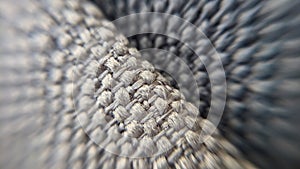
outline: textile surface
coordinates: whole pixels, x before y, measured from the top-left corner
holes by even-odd
[[[0,168],[7,168],[125,168],[298,168],[300,151],[299,120],[299,73],[300,33],[297,29],[300,23],[298,1],[241,1],[235,0],[213,1],[128,1],[97,1],[72,0],[68,1],[52,0],[32,0],[12,1],[4,0],[0,7],[1,24],[0,101],[0,140]],[[227,92],[226,106],[220,124],[216,126],[206,118],[213,101],[210,96],[212,92],[209,76],[202,62],[182,43],[162,35],[149,34],[126,37],[120,32],[122,28],[115,26],[111,21],[125,15],[141,12],[159,12],[171,14],[181,17],[200,28],[210,41],[220,56],[226,74]],[[200,89],[200,107],[195,106],[192,101],[179,90],[172,80],[160,71],[137,50],[152,47],[169,50],[173,52],[187,63]],[[188,39],[192,33],[183,26],[169,24],[164,28],[173,27],[178,35]],[[133,32],[142,27],[157,27],[155,23],[145,20],[145,25],[128,27]],[[206,65],[214,66],[213,56],[206,54]],[[211,135],[209,129],[218,127]],[[199,50],[204,48],[200,42]]]

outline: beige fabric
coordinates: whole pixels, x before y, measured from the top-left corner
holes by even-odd
[[[158,73],[150,63],[142,59],[136,49],[127,47],[127,39],[117,33],[116,28],[103,18],[102,13],[89,2],[77,1],[23,1],[18,4],[5,0],[1,13],[4,30],[1,36],[3,45],[3,55],[1,65],[7,71],[5,76],[1,76],[1,84],[4,90],[0,100],[7,105],[1,105],[1,120],[5,122],[1,124],[1,155],[1,166],[8,168],[128,168],[164,168],[168,167],[185,168],[233,168],[250,167],[234,147],[216,132],[213,137],[208,136],[206,143],[197,143],[201,132],[205,135],[204,123],[208,126],[209,122],[197,117],[199,110],[185,100],[179,91],[171,87],[162,75]],[[133,157],[146,156],[143,158],[130,158],[118,156],[113,153]]]
[[[0,83],[1,87],[0,144],[0,168],[109,168],[159,168],[256,168],[242,154],[239,150],[220,134],[218,130],[211,136],[204,137],[206,142],[201,142],[210,126],[210,122],[200,117],[197,109],[191,103],[187,102],[180,92],[171,86],[167,80],[148,62],[142,59],[139,52],[134,48],[130,48],[127,41],[111,23],[107,21],[99,9],[89,2],[77,0],[72,1],[50,0],[28,0],[20,2],[5,0],[0,7],[1,21],[1,69]]]

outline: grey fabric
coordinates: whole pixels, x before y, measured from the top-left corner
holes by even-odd
[[[6,0],[0,5],[1,37],[0,87],[1,92],[0,139],[0,168],[163,168],[231,168],[282,167],[296,168],[299,151],[299,135],[297,131],[299,116],[297,112],[299,98],[298,53],[299,32],[293,29],[300,23],[295,10],[297,2],[293,2],[282,5],[277,1],[269,5],[252,1],[234,3],[214,1],[204,1],[182,4],[168,2],[165,6],[169,13],[184,10],[191,11],[191,16],[203,7],[202,15],[194,18],[197,26],[204,24],[212,25],[206,29],[213,32],[208,36],[224,58],[224,63],[228,79],[228,99],[223,122],[212,136],[207,136],[205,143],[199,142],[200,135],[205,134],[211,123],[199,115],[198,109],[186,100],[177,89],[133,48],[115,26],[111,24],[94,4],[81,0],[68,1],[52,0],[24,0],[16,2]],[[123,1],[113,4],[104,1],[106,6],[100,6],[105,13],[113,13],[110,9],[117,11],[116,17],[129,13],[157,9],[148,4],[140,7],[145,1],[132,1],[133,6],[121,6]],[[190,63],[194,74],[204,72],[199,61],[191,59],[192,55],[190,51],[180,51],[181,46],[171,45],[166,39],[166,48],[172,48]],[[257,13],[257,17],[261,16],[264,21],[259,22],[251,21],[250,12]],[[209,81],[203,82],[199,79],[199,85],[209,94]],[[202,110],[209,108],[209,98],[203,105]],[[151,44],[138,39],[135,43]],[[222,23],[223,16],[228,19]],[[220,27],[213,29],[219,23]],[[149,38],[159,38],[155,35]],[[248,72],[248,77],[243,72]]]
[[[1,35],[2,48],[1,79],[1,118],[1,167],[6,168],[162,168],[170,167],[185,168],[233,168],[252,167],[250,163],[243,159],[238,151],[216,131],[214,135],[207,138],[208,142],[202,143],[198,141],[201,133],[205,135],[209,122],[197,116],[198,112],[196,108],[185,100],[177,89],[172,88],[164,77],[159,74],[150,63],[144,61],[135,48],[128,48],[126,38],[117,32],[116,28],[104,19],[100,11],[90,3],[82,1],[54,1],[23,1],[16,5],[12,2],[6,0],[1,13],[4,30]]]
[[[130,14],[148,12],[161,12],[179,16],[194,24],[205,33],[222,58],[223,65],[226,73],[227,85],[227,99],[225,111],[218,127],[223,135],[242,152],[251,161],[263,168],[290,168],[299,166],[299,144],[300,140],[299,133],[299,76],[299,43],[300,33],[298,27],[300,23],[299,6],[299,1],[289,0],[285,1],[277,0],[268,1],[250,0],[212,0],[192,0],[188,1],[180,0],[147,1],[133,0],[123,1],[93,0],[100,7],[109,19],[113,20]],[[165,49],[172,52],[185,61],[189,66],[197,80],[200,89],[201,103],[199,109],[201,116],[205,118],[210,107],[210,103],[214,101],[210,97],[211,92],[208,74],[199,58],[191,51],[187,49],[183,43],[162,35],[144,34],[129,38],[131,44],[141,50],[147,48],[156,48]],[[167,23],[164,28],[172,31],[183,39],[190,39],[194,37],[185,25],[173,23]],[[145,27],[157,28],[156,22],[152,20],[145,20],[143,25],[129,27],[134,32]],[[211,65],[216,63],[207,59],[206,64]]]

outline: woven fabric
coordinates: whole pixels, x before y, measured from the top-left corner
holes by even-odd
[[[17,3],[6,0],[2,2],[0,9],[1,21],[1,60],[0,65],[1,105],[0,126],[1,138],[0,149],[1,153],[0,168],[115,168],[119,169],[136,168],[245,168],[268,167],[277,165],[285,167],[287,163],[296,164],[299,147],[294,144],[299,138],[296,125],[299,117],[296,113],[299,94],[297,86],[299,79],[297,75],[299,49],[294,46],[298,41],[299,33],[291,28],[300,23],[299,18],[281,25],[284,20],[290,20],[295,15],[282,17],[296,4],[290,3],[275,13],[271,12],[282,4],[276,3],[270,7],[254,1],[236,6],[228,2],[210,2],[202,1],[197,5],[191,2],[184,7],[168,2],[164,9],[171,11],[181,11],[177,7],[192,13],[203,8],[202,16],[198,16],[193,23],[200,27],[204,24],[220,26],[215,29],[208,28],[206,33],[222,56],[228,78],[228,100],[222,125],[211,135],[205,135],[212,125],[201,112],[209,108],[209,95],[199,109],[187,100],[179,90],[149,62],[145,60],[134,46],[139,47],[148,43],[138,38],[127,40],[107,18],[113,19],[132,12],[143,12],[153,8],[148,3],[144,7],[118,6],[123,3],[112,3],[106,2],[101,11],[95,4],[81,0],[68,1],[52,0],[24,0]],[[181,57],[191,63],[193,74],[200,76],[198,84],[203,87],[202,93],[210,93],[208,78],[199,61],[191,59],[193,54],[176,45],[163,41],[169,48],[174,47]],[[268,16],[265,21],[256,25],[249,16],[259,11],[263,11],[256,16]],[[282,159],[270,165],[270,159]],[[132,1],[132,4],[143,4],[143,1]],[[281,36],[282,29],[291,31]],[[215,5],[219,5],[219,10],[213,10]],[[109,9],[116,11],[117,15],[112,16],[113,12]],[[164,38],[157,35],[149,38]],[[255,161],[256,155],[262,158]],[[253,26],[257,29],[246,29]],[[287,99],[292,102],[281,102]],[[285,99],[277,99],[283,95]],[[222,18],[227,21],[222,24]],[[149,41],[148,37],[141,37]],[[205,142],[200,141],[205,137]],[[228,28],[232,24],[236,26]],[[235,16],[232,21],[231,15]],[[193,4],[195,8],[189,7]]]
[[[188,1],[181,0],[147,1],[134,0],[122,1],[94,0],[109,19],[113,20],[131,14],[147,12],[158,12],[171,14],[183,18],[198,27],[209,39],[221,57],[226,76],[227,89],[226,106],[220,123],[218,127],[223,135],[249,159],[260,167],[267,168],[281,168],[297,166],[299,146],[294,143],[299,142],[298,126],[299,92],[299,69],[297,65],[299,61],[299,32],[297,28],[299,21],[298,1],[265,1],[253,0],[241,1],[237,0],[207,1],[192,0]],[[212,91],[210,81],[209,76],[203,65],[203,61],[199,59],[194,52],[185,47],[185,44],[168,37],[156,34],[144,34],[128,38],[131,44],[141,50],[147,48],[157,48],[171,51],[187,63],[196,78],[200,91],[200,102],[199,110],[202,116],[206,119],[211,103],[216,102],[210,96]],[[195,36],[185,24],[179,24],[175,22],[168,22],[162,28],[184,39],[193,40]],[[155,20],[145,20],[141,26],[130,27],[131,32],[136,32],[140,29],[158,28]],[[215,61],[209,59],[214,56],[206,55],[204,60],[207,67],[214,65]],[[199,43],[198,48],[202,48],[205,44]],[[120,10],[114,12],[116,8]]]

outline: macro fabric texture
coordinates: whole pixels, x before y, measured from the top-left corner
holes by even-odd
[[[184,1],[176,0],[153,1],[135,0],[118,1],[100,0],[89,1],[81,0],[22,0],[16,1],[2,0],[0,7],[1,33],[0,92],[0,168],[89,168],[120,169],[157,168],[182,168],[186,169],[203,168],[298,168],[300,153],[299,113],[300,93],[299,59],[300,31],[299,1],[217,0]],[[148,34],[125,37],[121,32],[122,27],[117,27],[112,21],[126,15],[145,12],[157,12],[175,15],[186,20],[202,30],[220,56],[226,74],[227,92],[225,109],[219,125],[215,126],[207,117],[210,107],[215,102],[211,98],[212,88],[205,66],[214,66],[210,50],[203,53],[205,65],[195,56],[196,54],[183,43],[159,34]],[[200,107],[194,105],[189,96],[185,96],[172,79],[155,67],[151,61],[145,58],[139,49],[157,48],[171,51],[188,64],[200,90]],[[193,34],[185,26],[170,22],[163,27],[172,30],[179,36],[189,40]],[[153,22],[144,19],[142,26],[127,26],[133,32],[146,27],[161,27]],[[207,45],[199,43],[199,51],[205,51]],[[218,127],[212,134],[208,132],[214,127]],[[175,71],[180,69],[174,64]]]

